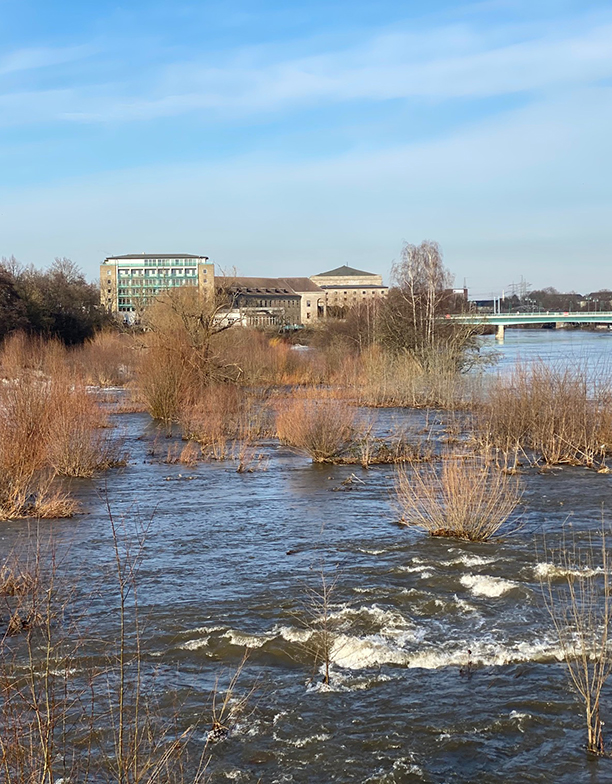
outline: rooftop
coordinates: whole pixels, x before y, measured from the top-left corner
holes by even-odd
[[[234,277],[230,276],[224,279],[222,278],[216,278],[216,284],[236,289],[238,288],[243,289],[248,293],[253,293],[260,291],[264,293],[274,290],[281,293],[295,294],[297,292],[322,292],[322,289],[308,278],[275,278],[253,277]]]
[[[344,265],[335,269],[312,276],[315,277],[352,277],[371,276],[376,277],[377,274],[355,269],[345,265]]]
[[[106,257],[105,261],[112,260],[133,260],[149,258],[172,259],[176,258],[199,259],[208,259],[208,257],[182,253],[174,253],[170,254],[158,253],[143,253],[139,254],[131,254],[116,256],[112,256]]]

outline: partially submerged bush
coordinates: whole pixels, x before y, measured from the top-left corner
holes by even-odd
[[[487,448],[497,449],[507,457],[530,452],[548,464],[583,464],[591,466],[603,460],[612,447],[612,386],[605,374],[590,382],[588,368],[584,366],[552,367],[541,362],[528,366],[519,366],[511,373],[495,380],[481,406],[478,421],[480,437]]]
[[[441,348],[425,363],[409,351],[393,352],[384,350],[378,346],[372,346],[348,361],[344,361],[334,375],[334,382],[350,390],[357,402],[364,406],[383,407],[441,408],[452,410],[470,405],[481,378],[476,375],[465,375],[458,372],[454,358],[445,354]]]
[[[352,442],[355,431],[355,413],[344,401],[312,396],[301,399],[291,399],[283,407],[277,416],[276,427],[279,440],[309,454],[314,462],[329,462],[340,456]]]
[[[264,432],[266,408],[265,395],[258,395],[232,384],[213,384],[206,388],[198,398],[183,407],[181,414],[181,421],[184,437],[192,439],[205,446],[222,439],[233,438],[252,440]]]
[[[38,340],[32,342],[32,355],[28,355],[27,344],[19,337],[5,347],[11,360],[4,367],[5,374],[10,369],[10,375],[0,387],[0,517],[9,518],[28,516],[50,517],[71,516],[78,506],[55,482],[56,475],[90,476],[97,470],[108,468],[121,460],[115,440],[103,428],[106,418],[97,402],[79,380],[69,374],[63,354],[58,359],[55,344],[51,345],[48,357]]]
[[[444,456],[440,466],[413,463],[407,468],[399,468],[396,477],[396,491],[397,501],[402,513],[402,522],[420,527],[434,536],[445,536],[483,542],[494,536],[515,510],[521,498],[521,491],[518,479],[501,472],[483,458],[448,454]]]

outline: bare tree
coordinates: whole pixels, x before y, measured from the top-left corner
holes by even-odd
[[[434,344],[436,332],[436,317],[439,311],[439,305],[447,296],[447,292],[452,284],[452,277],[444,265],[441,249],[436,242],[426,240],[419,245],[405,243],[402,249],[400,260],[392,266],[392,278],[396,291],[396,297],[404,304],[405,318],[410,323],[414,347],[421,355]]]

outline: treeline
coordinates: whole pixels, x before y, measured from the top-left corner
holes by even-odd
[[[612,291],[605,289],[584,294],[573,291],[569,292],[561,292],[552,287],[545,288],[531,291],[523,298],[513,295],[505,298],[501,304],[502,310],[511,310],[521,307],[533,310],[539,310],[560,312],[569,311],[612,311]]]
[[[80,344],[109,322],[110,316],[99,306],[99,288],[97,284],[88,282],[80,268],[68,258],[57,258],[47,270],[40,270],[31,265],[23,266],[13,257],[0,259],[0,342],[10,333],[16,331],[56,338],[68,345]]]

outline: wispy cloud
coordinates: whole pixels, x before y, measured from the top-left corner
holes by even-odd
[[[46,121],[113,122],[133,122],[205,111],[208,122],[217,118],[238,117],[353,101],[381,101],[399,99],[438,101],[461,98],[474,99],[566,89],[612,77],[612,23],[604,24],[597,20],[574,31],[512,30],[511,41],[503,30],[495,28],[477,31],[464,25],[433,28],[425,32],[385,31],[350,46],[307,56],[277,58],[265,47],[239,49],[217,57],[218,63],[211,68],[209,58],[155,65],[145,80],[137,68],[125,80],[67,84],[63,90],[11,92],[0,97],[0,106],[6,123]],[[83,57],[89,50],[86,46],[60,50],[24,50],[0,61],[0,73],[40,67]]]
[[[19,49],[0,58],[0,75],[13,74],[19,72],[51,67],[57,65],[77,61],[94,54],[98,48],[88,44],[74,46],[51,48],[27,48]]]

